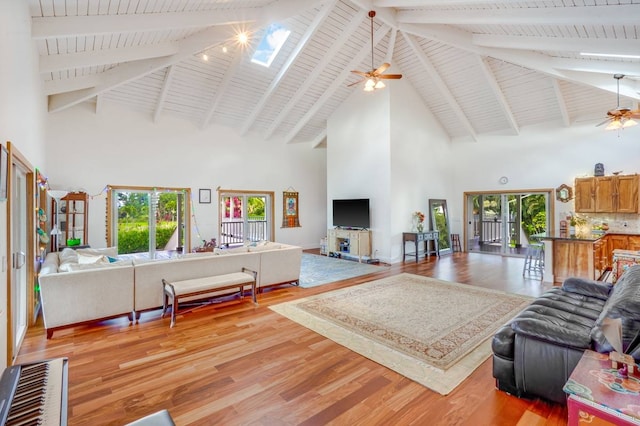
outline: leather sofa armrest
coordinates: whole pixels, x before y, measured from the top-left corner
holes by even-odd
[[[568,329],[533,318],[517,319],[512,322],[511,326],[517,335],[522,335],[557,345],[581,349],[587,349],[591,347],[591,340],[589,336],[585,336]]]
[[[575,277],[570,277],[565,280],[562,285],[562,290],[568,292],[596,298],[603,300],[607,300],[614,285],[605,282]]]

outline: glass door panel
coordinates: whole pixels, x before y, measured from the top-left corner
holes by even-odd
[[[219,197],[220,201],[220,234],[218,239],[219,245],[224,247],[243,245],[246,241],[248,243],[272,239],[272,198],[269,194],[224,193],[220,193]]]
[[[170,191],[148,190],[128,191],[123,189],[113,191],[115,209],[116,233],[111,237],[118,249],[118,254],[126,254],[147,253],[149,258],[168,257],[177,251],[182,252],[188,244],[188,236],[186,223],[187,213],[187,201],[184,191]]]
[[[506,255],[523,256],[529,243],[537,240],[536,234],[544,232],[548,229],[550,216],[549,211],[549,194],[545,192],[520,193],[516,192],[510,193],[505,192],[501,193],[486,193],[467,195],[467,203],[468,219],[467,233],[468,239],[467,244],[469,251],[476,251]]]

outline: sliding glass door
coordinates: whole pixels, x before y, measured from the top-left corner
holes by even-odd
[[[528,245],[532,242],[538,241],[536,235],[548,231],[551,216],[550,208],[550,194],[547,190],[538,192],[508,192],[466,193],[467,227],[466,231],[467,241],[467,250],[488,253],[519,256],[524,254]]]
[[[110,233],[110,245],[117,245],[119,254],[145,253],[149,258],[168,257],[176,251],[188,250],[190,246],[188,212],[190,207],[189,198],[190,191],[184,189],[156,188],[143,189],[139,188],[120,188],[110,187],[109,191]]]

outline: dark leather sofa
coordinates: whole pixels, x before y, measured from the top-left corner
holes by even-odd
[[[492,339],[493,359],[493,373],[498,389],[520,397],[539,397],[553,402],[565,403],[567,395],[561,390],[586,349],[606,353],[614,350],[602,333],[601,326],[605,318],[622,318],[623,349],[635,358],[637,363],[640,359],[640,347],[637,343],[640,329],[640,264],[628,269],[614,286],[603,282],[576,278],[567,278],[561,287],[555,287],[539,297],[508,323],[499,329]]]

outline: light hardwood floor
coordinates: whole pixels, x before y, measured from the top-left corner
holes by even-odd
[[[447,397],[442,396],[323,337],[271,311],[270,305],[403,272],[413,273],[478,286],[535,296],[547,289],[538,279],[521,276],[523,259],[477,254],[456,253],[452,255],[393,265],[374,274],[310,289],[282,286],[259,294],[259,306],[235,301],[199,308],[178,318],[176,327],[169,329],[170,318],[160,318],[160,311],[144,312],[139,323],[130,325],[125,318],[69,328],[56,332],[51,340],[47,340],[41,324],[29,330],[17,361],[21,363],[62,356],[69,357],[69,425],[121,425],[164,408],[168,409],[177,425],[431,425],[566,425],[566,407],[535,400],[518,399],[495,389],[490,358]]]

